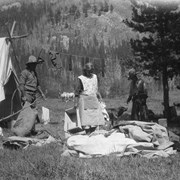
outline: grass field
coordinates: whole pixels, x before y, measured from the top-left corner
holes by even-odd
[[[135,157],[131,156],[121,158],[111,155],[113,156],[91,159],[80,159],[73,157],[61,157],[61,153],[63,152],[63,148],[62,144],[53,143],[40,147],[30,147],[25,150],[0,150],[0,180],[17,179],[28,179],[30,180],[39,179],[74,180],[144,180],[176,180],[180,179],[180,153],[167,158],[148,159],[136,156]],[[63,121],[64,109],[73,106],[72,101],[66,104],[59,99],[49,99],[40,104],[50,109],[51,122],[48,126],[54,136],[64,138],[63,127]],[[159,93],[148,99],[148,105],[155,113],[162,113],[162,97]],[[113,99],[104,99],[108,107],[118,107],[125,104],[126,97],[120,97]],[[171,100],[171,103],[176,102],[180,102],[179,93],[177,92],[172,92],[170,96]]]

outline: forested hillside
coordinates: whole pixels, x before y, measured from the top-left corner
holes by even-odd
[[[134,38],[139,35],[136,34],[128,27],[123,23],[123,19],[131,17],[131,5],[130,0],[49,0],[25,0],[27,1],[19,0],[0,1],[0,22],[1,26],[0,33],[0,37],[8,36],[7,27],[11,28],[13,21],[17,21],[14,35],[20,35],[28,33],[29,37],[22,39],[13,41],[14,49],[15,54],[12,52],[13,61],[16,67],[20,65],[20,69],[23,69],[29,55],[33,54],[38,57],[39,56],[45,60],[45,63],[39,65],[38,70],[39,78],[44,90],[50,95],[56,97],[58,96],[58,91],[73,91],[77,76],[81,73],[83,65],[88,61],[93,62],[100,81],[100,90],[103,96],[111,96],[127,94],[127,89],[128,85],[125,72],[125,68],[131,65],[129,62],[133,58],[129,42],[130,38]],[[54,66],[50,60],[49,51],[58,52]],[[19,63],[15,61],[14,55],[17,56]]]

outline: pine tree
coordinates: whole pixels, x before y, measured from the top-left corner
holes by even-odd
[[[70,8],[69,11],[69,12],[71,15],[75,15],[77,10],[77,6],[73,4]]]
[[[97,6],[95,4],[93,7],[93,13],[96,14],[97,10]]]
[[[160,71],[162,73],[163,85],[164,114],[167,119],[170,119],[169,102],[169,98],[168,75],[168,68],[173,69],[173,71],[177,71],[177,68],[180,61],[179,60],[178,55],[180,55],[180,46],[176,46],[180,44],[180,34],[178,28],[175,30],[174,26],[178,27],[177,26],[177,22],[179,18],[180,13],[178,11],[174,11],[178,8],[178,4],[173,3],[169,4],[163,4],[159,5],[155,4],[146,6],[144,5],[139,6],[135,3],[133,3],[132,14],[132,20],[126,20],[125,23],[135,31],[140,33],[142,38],[131,40],[131,46],[133,50],[135,57],[136,63],[143,68],[149,70],[152,76],[156,75],[156,73]]]
[[[87,1],[86,3],[84,3],[82,8],[83,12],[85,15],[85,17],[88,17],[88,8],[89,10],[91,6],[90,5]]]
[[[109,6],[107,2],[105,0],[103,10],[104,12],[108,12],[109,10]]]
[[[114,9],[113,5],[111,3],[110,8],[110,12],[112,13]]]
[[[88,17],[88,11],[85,11],[85,17]]]

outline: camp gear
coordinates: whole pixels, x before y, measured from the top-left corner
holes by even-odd
[[[36,109],[32,109],[29,102],[26,102],[23,107],[23,109],[18,116],[18,117],[11,130],[12,130],[12,131],[15,135],[23,137],[26,136],[30,135],[33,130],[34,130],[37,117],[38,113]]]

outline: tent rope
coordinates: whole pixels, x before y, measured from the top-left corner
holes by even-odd
[[[27,106],[14,113],[0,119],[0,122],[12,117],[16,115],[25,109],[30,107],[31,106],[36,102],[38,105],[41,101],[39,102],[37,102],[37,98],[34,102]]]
[[[18,90],[20,89],[16,88],[13,93],[11,100],[11,115],[13,113],[13,109],[14,105],[13,102],[16,92],[18,92]],[[22,106],[21,107],[22,109]]]

